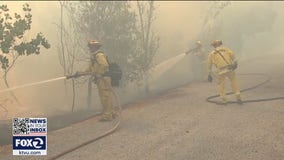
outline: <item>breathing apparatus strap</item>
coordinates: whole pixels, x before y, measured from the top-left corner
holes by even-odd
[[[220,51],[219,51],[215,49],[215,52],[217,52],[228,65],[231,65],[225,58]]]

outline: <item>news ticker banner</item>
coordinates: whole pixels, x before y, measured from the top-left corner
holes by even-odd
[[[27,155],[47,155],[47,118],[14,118],[12,123],[13,145],[13,155],[22,155],[20,156]]]

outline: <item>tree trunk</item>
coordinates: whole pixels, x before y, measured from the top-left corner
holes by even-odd
[[[15,95],[13,91],[9,91],[10,93],[10,94],[17,103],[17,104],[21,106],[21,104],[17,97]],[[7,88],[10,88],[9,84],[7,80],[7,75],[6,75],[3,77],[4,81],[4,82]]]
[[[92,104],[92,78],[93,77],[89,78],[88,85],[88,96],[87,101],[88,109],[90,109]]]
[[[66,75],[66,65],[65,52],[64,48],[63,35],[63,3],[65,2],[60,2],[61,8],[61,15],[60,22],[61,20],[60,31],[60,38],[61,48],[62,56],[62,60],[64,75]],[[65,78],[64,82],[65,90],[65,95],[67,98],[67,82]]]
[[[149,89],[149,77],[148,73],[146,73],[145,80],[145,93],[148,94],[150,90]]]
[[[72,113],[74,111],[75,103],[75,97],[76,99],[75,95],[76,97],[75,90],[75,83],[73,78],[72,80],[72,90],[73,94],[72,101]]]

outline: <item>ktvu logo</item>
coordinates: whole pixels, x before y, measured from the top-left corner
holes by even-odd
[[[14,136],[13,139],[13,149],[30,150],[28,149],[41,150],[46,149],[46,137],[44,136]]]

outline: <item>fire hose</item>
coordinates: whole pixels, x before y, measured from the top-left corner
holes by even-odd
[[[266,74],[262,73],[247,73],[245,74],[239,74],[237,75],[246,76],[260,76],[265,77],[265,80],[260,83],[259,83],[255,85],[241,90],[240,92],[243,92],[255,89],[267,83],[271,80],[271,77]],[[243,103],[252,103],[257,102],[270,101],[284,99],[284,97],[274,97],[270,98],[254,99],[247,100],[243,100]],[[212,99],[214,99],[220,96],[221,95],[214,95],[210,96],[205,100],[210,103],[220,104],[221,103],[215,100]],[[238,103],[235,101],[229,101],[226,103]],[[226,94],[229,95],[233,94],[233,92],[229,92],[229,93]]]
[[[112,87],[113,86],[110,86],[112,95],[114,96],[116,103],[117,101],[117,106],[114,108],[117,108],[117,118],[116,116],[117,121],[115,125],[110,129],[96,137],[77,146],[76,146],[50,158],[47,159],[51,160],[54,160],[59,158],[77,149],[87,145],[102,138],[111,134],[118,129],[119,126],[121,122],[121,113],[122,109],[121,108],[121,104],[117,95]],[[55,79],[46,80],[38,82],[31,83],[14,87],[5,89],[4,90],[0,90],[0,93],[18,89],[31,86],[37,85],[50,82],[66,79],[66,76],[61,76],[63,77],[53,78]],[[3,108],[6,113],[7,114],[8,114],[8,110],[4,107],[1,105],[0,104],[0,108]],[[79,76],[77,73],[76,75],[70,76],[70,78],[75,78]],[[97,116],[97,114],[93,116],[93,117]],[[92,118],[91,116],[90,118]]]
[[[118,115],[116,124],[112,128],[101,134],[100,135],[80,144],[80,145],[74,147],[58,154],[48,159],[50,160],[54,160],[59,158],[78,149],[91,143],[101,139],[115,132],[118,128],[121,122],[121,105],[118,96],[115,92],[113,88],[111,86],[111,91],[114,97],[118,104],[117,106],[118,110]],[[265,80],[255,85],[241,90],[241,92],[252,90],[261,86],[267,83],[271,80],[271,77],[266,74],[262,73],[247,73],[245,74],[240,74],[238,75],[245,76],[260,76],[265,77]],[[67,77],[63,76],[65,77],[61,77],[50,80],[43,81],[31,84],[24,85],[0,91],[0,93],[20,88],[29,86],[36,85],[49,82],[64,79]],[[243,103],[249,103],[267,101],[277,100],[284,99],[284,97],[271,97],[273,98],[254,99],[248,100],[244,100]],[[220,96],[218,95],[211,95],[213,96],[209,96],[206,100],[207,102],[212,103],[219,104],[219,102],[212,99],[214,99]],[[228,103],[238,103],[235,101],[228,101]],[[230,92],[226,94],[229,95],[233,94],[233,92]]]
[[[59,158],[65,155],[82,147],[87,145],[104,137],[111,134],[112,133],[118,128],[120,124],[121,112],[121,108],[117,94],[114,91],[112,87],[112,92],[115,97],[115,98],[119,104],[118,103],[119,113],[119,119],[115,126],[109,130],[100,135],[96,137],[77,146],[63,152],[49,159],[50,160],[54,160]],[[238,75],[245,76],[260,76],[265,77],[265,80],[255,85],[241,90],[241,92],[243,92],[255,89],[267,83],[271,80],[271,77],[266,74],[260,73],[247,73],[245,74],[240,74]],[[275,100],[284,99],[284,97],[274,97],[272,98],[255,99],[249,100],[244,100],[243,103],[249,103],[266,101],[270,101]],[[209,96],[206,100],[211,103],[219,104],[219,102],[214,100],[212,100],[220,96],[218,95],[212,95],[214,96]],[[238,103],[235,101],[228,101],[228,103]],[[233,92],[230,92],[226,94],[229,95],[233,94]]]
[[[121,104],[119,100],[118,96],[115,92],[113,88],[110,86],[111,87],[111,91],[117,102],[117,106],[118,112],[117,110],[118,115],[117,118],[117,122],[114,126],[114,127],[101,134],[100,135],[89,140],[80,144],[80,145],[74,147],[58,154],[48,159],[49,160],[54,160],[59,158],[80,148],[89,144],[105,137],[115,132],[118,128],[121,122],[121,110],[122,112]]]

